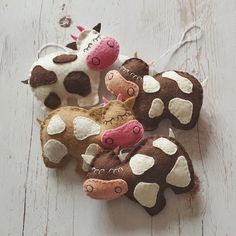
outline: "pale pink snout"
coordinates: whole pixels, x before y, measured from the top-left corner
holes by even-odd
[[[101,71],[106,69],[114,63],[118,57],[119,53],[119,45],[117,41],[113,38],[109,37],[104,37],[100,42],[91,52],[87,57],[87,65],[88,65],[90,69],[97,71]]]
[[[91,179],[86,180],[83,185],[84,192],[90,197],[95,199],[102,200],[112,200],[120,197],[125,194],[128,190],[128,187],[127,182],[121,179],[109,180],[105,180],[95,179],[91,178]]]

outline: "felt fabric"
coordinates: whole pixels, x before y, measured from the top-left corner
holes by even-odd
[[[118,100],[108,101],[106,105],[93,108],[88,110],[78,107],[73,107],[71,106],[59,108],[49,113],[45,119],[41,123],[40,135],[44,162],[47,167],[56,168],[65,166],[70,159],[73,158],[77,161],[77,171],[81,173],[90,169],[88,166],[93,159],[93,155],[101,149],[98,147],[105,148],[112,148],[115,144],[125,147],[136,144],[142,137],[143,133],[142,125],[137,121],[131,111],[134,102],[134,98],[130,98],[124,102]],[[56,140],[67,148],[67,155],[62,156],[55,152],[53,148],[49,148],[53,150],[50,155],[48,155],[49,149],[46,144],[46,150],[44,147],[47,142],[53,142],[49,140]],[[109,139],[113,138],[115,142],[111,145],[105,144],[104,140]],[[127,139],[127,134],[130,134],[131,139]],[[118,137],[116,130],[120,132]]]
[[[128,98],[127,90],[129,87],[134,88],[134,84],[139,87],[137,96],[135,92],[136,100],[133,110],[136,117],[143,125],[146,130],[152,130],[157,128],[159,124],[163,119],[167,119],[171,120],[173,126],[179,129],[190,129],[194,127],[198,120],[202,104],[203,96],[203,89],[201,83],[191,75],[186,72],[176,71],[169,71],[160,73],[150,76],[149,73],[149,67],[145,62],[138,58],[132,58],[125,61],[119,70],[112,71],[112,79],[109,71],[107,75],[106,74],[105,80],[107,88],[113,95],[118,96],[120,93],[122,97]],[[118,85],[122,79],[127,81],[122,82],[122,87]]]
[[[115,199],[113,188],[110,187],[110,180],[123,180],[127,183],[128,189],[125,195],[140,205],[151,215],[158,214],[164,207],[166,203],[164,192],[166,188],[171,188],[176,194],[188,192],[193,189],[195,183],[193,166],[190,158],[188,154],[182,146],[175,138],[155,135],[147,138],[142,141],[135,147],[130,150],[124,162],[121,162],[119,158],[119,149],[117,149],[110,151],[105,150],[95,156],[91,164],[91,169],[87,175],[87,179],[84,183],[84,190],[88,196],[93,198],[95,194],[97,199],[108,199],[113,200],[112,195]],[[162,149],[155,146],[158,140],[166,140],[161,144]],[[171,144],[172,147],[169,155],[162,150],[169,150]],[[97,182],[97,180],[102,180],[102,187]],[[94,189],[101,194],[93,193],[93,189]],[[162,147],[165,143],[168,147]],[[173,147],[177,147],[176,151]],[[90,191],[87,190],[89,186]]]
[[[56,115],[51,118],[47,127],[47,132],[49,135],[53,135],[61,133],[65,130],[65,124],[63,120],[61,119],[59,115]]]
[[[160,149],[161,150],[165,153],[169,155],[172,155],[176,153],[177,151],[177,145],[168,139],[166,138],[160,137],[162,138],[159,138],[154,141],[153,142],[153,146]]]
[[[119,53],[119,45],[116,40],[110,37],[103,37],[100,33],[93,29],[89,30],[83,30],[79,35],[74,37],[76,40],[76,49],[75,44],[71,44],[68,46],[78,50],[68,50],[68,52],[61,51],[48,54],[40,58],[35,62],[33,64],[30,70],[29,83],[36,98],[44,104],[48,109],[54,109],[62,105],[67,105],[69,98],[74,98],[79,106],[84,107],[93,106],[99,102],[98,89],[101,75],[101,71],[106,69],[114,63],[118,57]],[[58,97],[58,102],[53,104],[48,101],[50,93]]]
[[[104,147],[109,148],[121,147],[121,148],[130,146],[134,143],[137,143],[143,137],[144,131],[142,125],[136,120],[132,120],[116,128],[105,131],[102,136],[101,139]]]

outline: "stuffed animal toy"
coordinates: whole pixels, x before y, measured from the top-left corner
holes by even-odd
[[[193,166],[188,154],[179,142],[175,138],[155,135],[147,138],[142,141],[128,153],[125,161],[121,161],[118,154],[118,148],[113,151],[103,151],[94,156],[92,162],[90,160],[91,169],[83,186],[84,190],[88,196],[95,199],[106,200],[110,200],[118,198],[123,195],[125,195],[133,201],[137,202],[140,205],[151,215],[157,214],[163,209],[166,204],[164,194],[165,188],[170,188],[177,194],[186,193],[193,189],[195,182]]]
[[[189,129],[193,128],[198,120],[203,98],[203,89],[201,83],[191,75],[186,72],[176,71],[168,71],[157,74],[153,76],[149,75],[149,65],[139,58],[132,58],[125,61],[119,70],[113,70],[107,73],[105,80],[106,86],[111,93],[116,96],[120,93],[125,100],[129,97],[136,96],[136,100],[133,109],[135,116],[143,125],[146,130],[152,130],[158,127],[161,120],[167,118],[171,121],[173,126],[179,129]]]
[[[135,118],[131,111],[135,100],[135,98],[130,98],[123,102],[119,100],[109,101],[105,99],[104,106],[96,107],[88,110],[78,107],[73,107],[71,106],[59,108],[49,113],[45,119],[41,123],[41,129],[40,133],[42,149],[42,153],[44,162],[47,167],[56,168],[65,166],[68,161],[72,158],[76,159],[78,163],[77,168],[78,172],[87,171],[85,162],[83,166],[83,160],[80,155],[83,155],[87,157],[86,161],[89,162],[88,152],[99,150],[100,148],[105,148],[112,149],[118,146],[121,147],[128,147],[137,143],[143,136],[144,131],[142,126]]]
[[[77,50],[70,50],[69,47],[67,52],[58,52],[52,53],[38,59],[33,65],[30,71],[29,79],[22,82],[30,85],[35,96],[44,104],[42,108],[54,109],[67,104],[68,98],[72,97],[76,99],[79,106],[83,107],[95,105],[99,102],[98,91],[101,71],[102,71],[111,66],[116,60],[119,54],[119,45],[115,39],[110,37],[104,37],[100,34],[101,24],[97,24],[92,30],[86,30],[80,26],[76,26],[80,31],[79,36],[71,36],[77,41],[67,46],[74,49],[75,49],[75,45]]]

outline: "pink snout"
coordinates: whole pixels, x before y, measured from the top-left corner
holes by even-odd
[[[101,71],[107,68],[113,64],[116,60],[118,58],[119,52],[119,45],[117,41],[113,38],[109,37],[104,37],[100,42],[91,52],[87,57],[87,65],[88,65],[90,69],[97,71]]]
[[[110,129],[104,132],[101,138],[101,141],[105,148],[114,148],[119,146],[121,148],[126,148],[134,145],[135,144],[143,137],[144,131],[142,124],[136,120],[132,120],[116,128],[112,129]]]
[[[83,185],[84,192],[90,197],[95,199],[102,200],[112,200],[120,197],[125,194],[128,190],[128,187],[127,182],[121,179],[109,180],[105,180],[95,179],[91,178],[91,179],[86,180]]]

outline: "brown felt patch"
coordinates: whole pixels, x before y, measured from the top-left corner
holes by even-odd
[[[61,105],[61,101],[58,95],[57,94],[52,92],[53,93],[50,93],[47,97],[44,102],[45,106],[51,109],[54,109],[60,106]]]
[[[104,151],[96,156],[92,163],[92,168],[87,177],[88,179],[92,178],[106,180],[122,179],[128,183],[128,192],[126,193],[127,197],[141,205],[150,215],[158,214],[164,207],[166,203],[164,192],[166,188],[170,188],[177,194],[188,192],[192,190],[195,184],[194,171],[190,157],[181,144],[176,140],[174,138],[154,135],[145,139],[130,151],[124,162],[119,160],[117,151]],[[147,207],[138,202],[134,195],[135,187],[141,182],[146,183],[156,184],[160,187],[153,207]],[[185,158],[187,167],[189,172],[189,181],[184,187],[178,187],[167,183],[167,177],[175,165],[181,155]],[[131,158],[138,154],[145,155],[146,157],[154,160],[154,164],[145,170],[145,172],[141,174],[135,174],[131,167]],[[177,146],[177,151],[171,156],[165,153],[160,149],[153,146],[153,141],[163,137],[172,143]],[[140,168],[141,162],[145,165],[145,159],[146,158],[137,160],[138,165],[135,167]],[[143,194],[148,196],[148,191]],[[182,169],[184,172],[186,169]],[[103,171],[99,170],[103,169]],[[183,174],[183,178],[185,178]]]
[[[90,80],[87,74],[86,74],[82,71],[75,71],[70,73],[65,77],[64,84],[66,90],[70,93],[75,93],[79,95],[84,97],[91,93],[91,87]]]
[[[62,64],[72,62],[76,60],[77,59],[77,55],[71,54],[63,54],[58,56],[57,56],[53,58],[53,62],[57,64]]]
[[[77,46],[76,42],[73,42],[69,43],[65,46],[73,50],[77,50]]]
[[[38,65],[34,67],[31,73],[30,82],[31,87],[35,88],[40,86],[53,84],[54,83],[57,81],[57,77],[55,73],[53,71],[49,71],[47,70],[41,66]]]

